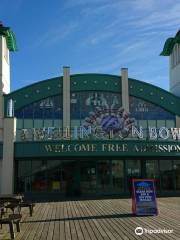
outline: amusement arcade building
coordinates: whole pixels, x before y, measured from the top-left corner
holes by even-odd
[[[131,178],[155,178],[158,195],[180,194],[180,54],[180,33],[178,32],[175,37],[167,40],[161,55],[170,56],[170,83],[171,93],[150,84],[128,77],[128,71],[125,67],[121,71],[121,76],[102,74],[80,74],[70,75],[70,67],[63,67],[64,76],[44,80],[10,93],[10,76],[9,51],[16,51],[15,37],[11,29],[0,25],[0,32],[0,158],[0,194],[6,194],[22,192],[32,194],[46,193],[50,194],[57,193],[64,196],[110,195],[114,194],[123,195],[130,194]]]

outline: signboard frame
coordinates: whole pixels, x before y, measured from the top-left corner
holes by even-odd
[[[155,179],[132,179],[132,210],[133,214],[137,215],[138,216],[143,216],[153,215],[155,216],[159,214],[157,204],[156,196]],[[138,182],[150,182],[152,190],[151,194],[150,195],[152,199],[152,201],[142,201],[139,199],[138,201],[138,197],[142,195],[138,195],[137,191],[136,193],[136,188],[135,183],[137,183]],[[137,205],[139,205],[139,207],[143,209],[143,203],[149,203],[147,202],[152,203],[146,206],[149,207],[149,211],[148,208],[146,208],[147,210],[146,212],[145,208],[144,206],[144,210],[140,211],[140,209],[138,209]],[[148,195],[150,194],[146,195],[144,196],[150,196]],[[150,207],[151,205],[151,209]],[[153,212],[152,210],[153,208]]]

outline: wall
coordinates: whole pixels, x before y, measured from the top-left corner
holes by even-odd
[[[1,192],[1,186],[2,178],[1,180],[2,172],[2,159],[0,159],[0,194]]]
[[[2,166],[2,170],[1,193],[3,194],[11,194],[13,193],[14,183],[14,142],[16,126],[16,119],[12,118],[4,118],[4,122],[3,141],[3,157]]]
[[[172,69],[172,56],[170,56],[170,67],[169,65],[170,71],[170,92],[171,92],[177,96],[179,96],[180,98],[180,63],[179,63],[174,67]]]
[[[8,94],[10,91],[10,70],[9,55],[9,51],[6,44],[6,39],[2,36],[0,36],[0,95],[4,94],[2,93]]]

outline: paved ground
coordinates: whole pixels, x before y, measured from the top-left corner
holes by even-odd
[[[35,212],[31,218],[27,209],[22,209],[23,217],[21,225],[21,233],[16,233],[16,240],[67,240],[93,240],[97,239],[100,240],[105,239],[110,240],[121,239],[125,240],[150,239],[163,239],[180,240],[180,197],[174,198],[158,198],[159,216],[141,217],[134,217],[131,213],[131,199],[116,199],[94,200],[71,201],[51,203],[36,203]],[[156,229],[160,229],[173,230],[173,233],[165,234],[144,234],[140,236],[135,234],[135,227],[140,227],[153,230]],[[10,239],[8,232],[8,227],[4,226],[0,231],[0,239],[6,240]]]

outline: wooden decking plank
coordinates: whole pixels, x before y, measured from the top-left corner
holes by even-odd
[[[110,239],[110,238],[107,233],[103,226],[102,226],[100,221],[93,217],[93,216],[97,215],[96,214],[94,206],[93,207],[89,209],[89,214],[91,215],[91,219],[92,219],[96,227],[101,235],[103,239]]]
[[[113,228],[114,228],[116,225],[118,229],[119,227],[119,232],[121,232],[123,233],[123,237],[121,234],[121,237],[127,239],[131,239],[133,233],[134,237],[134,239],[140,239],[138,238],[140,237],[135,235],[134,230],[135,228],[133,224],[133,220],[129,221],[129,219],[132,217],[127,217],[123,218],[119,217],[117,218],[116,216],[117,212],[111,212],[109,206],[107,206],[105,205],[107,200],[105,200],[102,205],[107,207],[104,208],[106,209],[105,211],[106,213],[108,209],[108,213],[111,213],[110,216],[112,215],[112,218],[110,219],[108,219],[109,217],[107,216],[107,222],[108,220],[110,225],[111,224]],[[121,214],[125,211],[121,211],[119,215],[121,216]],[[105,210],[101,209],[101,213],[102,212]],[[129,232],[129,229],[131,229],[131,232]],[[113,205],[114,204],[111,204],[111,208]],[[115,216],[113,219],[113,215]],[[101,206],[98,207],[101,208]],[[98,205],[98,200],[97,203]],[[128,224],[128,229],[127,227]],[[148,237],[147,238],[148,240]]]
[[[56,218],[55,220],[56,215],[56,211],[57,203],[51,203],[52,211],[51,219],[49,220],[51,220],[49,226],[47,237],[46,239],[48,240],[52,240],[53,238],[54,232],[55,222]]]
[[[96,237],[96,239],[104,239],[99,230],[97,226],[98,226],[98,224],[96,220],[92,218],[93,215],[91,211],[88,211],[90,210],[86,208],[86,212],[85,216],[89,216],[90,217],[89,221],[90,227],[91,225],[92,230],[94,233]]]
[[[133,221],[137,223],[137,226],[141,226],[142,228],[142,226],[148,228],[149,229],[156,229],[157,227],[157,225],[152,225],[152,222],[149,220],[153,218],[156,219],[156,217],[146,217],[144,216],[142,220],[142,217],[134,217],[130,219],[129,218],[129,223]],[[164,236],[160,235],[158,237],[156,233],[153,238],[156,239],[164,239]],[[152,236],[148,235],[146,236],[147,240],[148,238],[151,239],[151,237]],[[144,226],[144,221],[147,224]],[[125,206],[125,205],[126,204],[122,205]],[[117,209],[119,209],[118,207]]]
[[[68,208],[69,224],[70,223],[71,236],[72,240],[78,240],[78,238],[75,224],[73,218],[74,218],[74,214],[73,209],[71,203],[71,201],[69,201],[68,204],[69,207]]]
[[[68,220],[65,220],[65,239],[67,240],[71,240],[72,239],[71,236],[70,224]],[[65,202],[64,215],[64,219],[68,219],[68,202]]]
[[[64,239],[63,240],[65,239],[65,221],[61,221],[59,222],[60,228],[60,239]],[[61,208],[60,219],[64,219],[64,212],[65,206],[65,202],[62,202]]]
[[[74,215],[77,220],[74,221],[76,227],[76,231],[78,236],[78,239],[82,240],[85,239],[84,236],[84,230],[83,221],[81,219],[80,213],[78,208],[77,207],[77,201],[73,201],[72,205],[73,209],[73,213],[75,213],[75,215]]]
[[[85,206],[85,202],[81,201],[80,201],[76,202],[76,203],[79,210],[80,217],[81,217],[84,224],[83,226],[84,228],[83,235],[84,233],[84,238],[87,239],[96,239],[96,236],[95,236],[90,224],[89,223],[88,214],[84,211],[83,211]]]
[[[124,235],[123,237],[121,233],[120,235],[120,230],[119,232],[120,228],[119,225],[115,224],[117,220],[118,219],[113,219],[113,217],[111,218],[107,217],[106,219],[107,212],[108,210],[108,214],[110,209],[108,208],[107,207],[105,212],[105,210],[102,206],[102,204],[98,201],[97,200],[96,204],[98,212],[104,215],[105,217],[103,221],[106,222],[107,226],[107,228],[108,226],[110,230],[111,228],[110,232],[111,230],[113,234],[116,239],[125,239],[123,238],[127,239],[126,235],[124,234],[128,231],[124,231],[124,232],[123,236]],[[122,227],[121,230],[122,232]]]
[[[87,226],[87,229],[92,240],[97,239],[101,239],[101,236],[97,230],[94,226],[90,217],[91,217],[88,213],[87,209],[86,202],[84,204],[81,202],[79,203],[80,205],[83,204],[82,211],[83,216],[86,216],[87,218],[87,220],[85,222]]]
[[[22,220],[20,224],[21,230],[21,232],[17,234],[16,239],[20,240],[24,240],[27,239],[27,238],[31,231],[30,231],[32,227],[31,224],[26,224],[26,222],[36,220],[37,218],[37,214],[33,214],[33,215],[31,218],[29,215],[29,210],[28,212],[23,209],[22,210],[22,216],[23,216]],[[34,208],[34,212],[43,211],[43,206],[39,205],[36,204]],[[28,210],[27,208],[26,210]]]
[[[111,218],[113,219],[108,219],[108,215],[106,219],[106,217],[107,213],[106,215],[101,208],[101,204],[99,207],[98,202],[97,200],[96,204],[97,205],[93,207],[96,209],[98,215],[100,215],[101,212],[102,216],[104,215],[105,219],[105,220],[112,229],[111,231],[114,232],[115,229],[116,232],[114,237],[117,239],[127,239],[126,234],[127,236],[127,228],[124,232],[122,228],[120,229],[119,226],[120,228],[119,224],[118,226],[114,223],[118,220]],[[120,231],[123,232],[123,235],[118,233],[121,232],[118,230],[122,230]],[[109,213],[109,210],[110,209],[106,208],[106,212],[108,210]],[[113,224],[113,228],[112,226]],[[104,205],[104,202],[103,203]],[[101,219],[100,220],[101,222]],[[118,234],[118,237],[117,235]]]
[[[121,228],[120,228],[119,224],[116,223],[116,219],[113,219],[113,216],[110,220],[107,215],[107,219],[106,216],[107,211],[108,209],[108,213],[111,214],[111,212],[109,212],[109,208],[106,208],[106,212],[105,213],[103,208],[102,210],[102,204],[97,201],[96,204],[98,213],[100,213],[105,216],[104,217],[105,220],[104,220],[111,229],[111,230],[113,233],[116,239],[127,239],[127,237],[125,236],[127,232],[127,230],[125,230]],[[123,236],[121,233],[120,235],[120,229],[122,233],[123,231]],[[104,205],[104,202],[103,203]]]
[[[56,214],[55,219],[58,221],[55,221],[54,231],[53,240],[59,240],[60,232],[60,224],[59,226],[60,218],[61,204],[61,202],[57,202]]]
[[[40,239],[42,240],[46,240],[47,238],[49,227],[50,223],[49,219],[50,221],[52,214],[52,208],[51,203],[47,203],[49,204],[46,206],[48,209],[47,217],[48,218],[44,219],[44,222],[42,232],[40,236]]]
[[[48,203],[43,204],[44,206],[44,212],[42,212],[39,216],[39,213],[37,213],[38,215],[39,224],[33,240],[40,240],[41,238],[42,233],[45,225],[45,220],[47,219],[49,210],[50,210],[48,207]]]
[[[22,223],[25,225],[27,220],[27,222],[29,221],[30,223],[28,224],[29,226],[28,232],[24,231],[24,233],[25,237],[21,239],[24,239],[22,240],[28,239],[26,240],[32,239],[30,240],[34,239],[34,235],[35,236],[40,225],[41,224],[40,221],[42,218],[45,210],[43,209],[45,208],[41,208],[37,209],[36,207],[35,212],[38,214],[32,214],[36,216],[34,218],[30,217],[26,219],[25,223]],[[40,204],[39,205],[40,207]]]
[[[77,201],[76,203],[76,207],[78,208],[81,219],[82,218],[81,222],[82,220],[83,226],[83,234],[85,239],[87,239],[91,240],[91,233],[90,235],[91,231],[91,228],[88,221],[87,222],[88,218],[87,220],[87,214],[83,213],[84,204],[86,204],[82,201]]]
[[[133,216],[133,218],[131,215],[124,218],[124,216],[122,219],[121,215],[126,213],[127,211],[128,213],[128,209],[120,208],[113,206],[112,202],[110,200],[110,206],[106,206],[107,202],[108,201],[104,202],[103,206],[109,209],[110,210],[111,208],[111,214],[114,215],[112,214],[116,215],[118,211],[118,213],[120,216],[120,217],[112,219],[113,226],[116,223],[121,225],[120,231],[124,230],[125,231],[124,234],[129,238],[131,238],[133,233],[134,240],[135,239],[139,239],[139,236],[135,235],[135,233],[134,231],[136,227],[141,226],[141,224],[137,224],[137,218]],[[152,238],[148,235],[147,234],[146,239],[150,239]],[[156,239],[156,235],[154,238]],[[128,229],[127,227],[128,224]],[[122,228],[123,226],[123,230]]]
[[[102,228],[99,222],[99,221],[92,217],[94,216],[93,211],[94,209],[93,208],[89,211],[89,215],[88,213],[88,211],[86,215],[85,215],[86,217],[89,216],[91,217],[91,221],[89,222],[92,222],[94,226],[93,225],[93,229],[96,235],[98,234],[99,236],[99,238],[105,239],[109,239],[109,238]],[[98,240],[97,236],[96,237]],[[87,202],[86,203],[87,205]]]
[[[165,219],[166,216],[162,216],[162,213],[161,215],[152,217],[146,217],[144,216],[142,221],[142,218],[137,218],[139,217],[135,218],[138,219],[135,221],[139,221],[141,225],[139,226],[143,226],[149,229],[151,228],[152,229],[157,229],[159,227],[161,230],[162,228],[161,220]],[[172,238],[176,239],[175,233],[174,235],[169,236],[168,234],[166,237],[168,239],[174,239]],[[163,235],[159,235],[159,237],[157,238],[157,235],[154,235],[155,240],[156,238],[158,239],[164,239]],[[171,229],[174,227],[171,225],[166,225],[166,229]],[[128,203],[124,203],[123,206],[126,207],[124,206]],[[146,223],[146,226],[143,225]],[[165,227],[164,225],[163,229]]]
[[[75,218],[74,223],[76,229],[77,235],[78,240],[83,240],[84,238],[82,230],[82,227],[80,223],[79,217],[79,213],[77,209],[76,210],[76,206],[75,201],[71,201],[72,212],[74,217]]]
[[[160,214],[157,216],[152,216],[136,217],[131,215],[131,199],[115,199],[93,200],[86,200],[44,203],[37,203],[32,217],[30,217],[28,209],[22,209],[22,214],[23,216],[21,226],[21,232],[16,234],[16,240],[102,240],[106,239],[111,240],[138,240],[142,239],[153,240],[180,240],[180,198],[160,198],[158,201],[158,206],[160,210]],[[149,229],[174,229],[174,234],[144,234],[141,236],[137,236],[134,231],[137,226]],[[9,229],[7,225],[0,229],[0,239],[10,239]]]
[[[35,218],[32,218],[30,217],[24,221],[25,223],[22,224],[26,224],[27,221],[27,224],[29,220],[30,223],[28,225],[31,227],[28,229],[28,233],[25,231],[24,233],[26,237],[25,239],[29,240],[30,239],[34,239],[34,237],[36,234],[37,230],[41,223],[40,222],[42,218],[44,213],[44,209],[38,210],[37,209],[35,210],[37,214],[34,215],[36,215]]]

